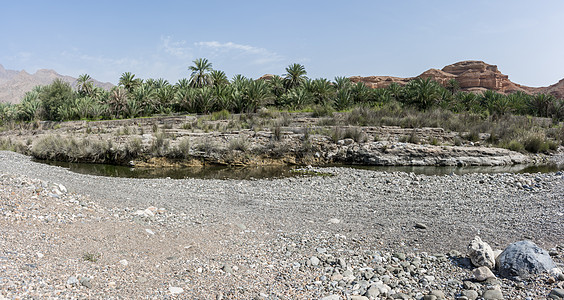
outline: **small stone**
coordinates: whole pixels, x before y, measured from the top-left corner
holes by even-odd
[[[152,235],[156,234],[150,229],[145,229],[145,230],[148,234]]]
[[[438,300],[445,299],[445,295],[443,291],[438,290],[434,290],[432,291],[431,291],[430,295],[434,295]]]
[[[399,252],[395,252],[393,255],[393,257],[395,257],[402,261],[406,259],[406,255],[403,253]]]
[[[336,218],[332,218],[327,221],[331,224],[338,224],[342,221]]]
[[[503,300],[504,298],[501,291],[497,289],[493,289],[491,290],[487,290],[483,292],[482,298],[484,298],[484,300]]]
[[[364,295],[369,298],[375,298],[380,295],[380,291],[377,286],[373,285],[371,285],[368,289]]]
[[[464,296],[469,300],[473,300],[477,299],[479,295],[478,295],[477,291],[473,290],[464,290],[460,293]]]
[[[45,256],[41,253],[39,252],[36,254],[38,258],[42,258]]]
[[[434,295],[425,295],[424,297],[423,295],[423,300],[437,300],[437,297]]]
[[[422,223],[416,223],[414,227],[418,229],[427,229],[427,225],[426,225]]]
[[[315,256],[313,256],[310,258],[310,262],[312,266],[318,266],[320,262],[320,260]]]
[[[495,276],[491,270],[487,267],[486,266],[482,266],[473,270],[473,274],[476,280],[481,282],[486,280],[489,278],[495,278]]]
[[[338,272],[334,272],[336,273],[333,273],[331,277],[331,281],[339,281],[343,279],[345,277]]]
[[[564,299],[564,289],[556,288],[555,288],[547,295],[548,299],[556,299],[561,300],[559,299]]]
[[[122,260],[120,260],[119,263],[124,266],[127,266],[128,265],[128,261],[124,259]]]
[[[339,295],[333,294],[334,295],[330,295],[322,298],[319,300],[341,300],[341,297]]]
[[[229,274],[233,273],[232,267],[230,265],[226,264],[222,266],[221,269],[223,271],[226,273],[231,273]]]
[[[173,286],[169,287],[169,292],[174,295],[177,294],[183,293],[184,291],[184,289],[180,287],[171,287]]]
[[[79,280],[74,276],[70,276],[67,280],[66,284],[69,285],[73,285],[75,286],[79,284]]]
[[[350,300],[369,300],[369,298],[365,296],[355,295],[351,295],[350,298]]]
[[[91,289],[92,287],[92,285],[90,281],[90,278],[86,277],[82,277],[80,280],[80,284],[85,287]]]

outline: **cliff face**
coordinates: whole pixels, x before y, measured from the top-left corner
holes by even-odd
[[[462,90],[471,91],[478,91],[491,90],[502,93],[510,93],[520,91],[531,94],[536,93],[549,93],[559,98],[564,98],[564,79],[557,83],[548,87],[535,88],[520,85],[510,81],[507,75],[501,73],[496,65],[491,65],[481,61],[462,61],[446,66],[440,70],[436,69],[430,69],[415,77],[404,78],[385,76],[370,76],[366,77],[354,76],[349,78],[353,83],[362,82],[372,88],[384,88],[388,86],[393,82],[403,85],[416,78],[430,78],[445,86],[451,79],[455,79]]]

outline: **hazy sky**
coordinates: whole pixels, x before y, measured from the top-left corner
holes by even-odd
[[[2,1],[0,23],[0,62],[6,69],[25,70],[31,73],[43,68],[53,69],[62,74],[76,76],[86,73],[99,80],[116,83],[123,72],[129,71],[142,78],[165,78],[172,83],[189,76],[187,68],[195,58],[206,57],[212,62],[214,69],[224,70],[230,78],[237,73],[256,79],[266,73],[283,75],[285,66],[294,63],[304,64],[310,77],[332,79],[336,76],[371,75],[415,76],[430,68],[438,68],[462,60],[481,60],[495,65],[514,82],[531,86],[546,86],[564,78],[564,1],[477,0],[459,1],[404,0],[400,1],[291,1],[97,1]]]

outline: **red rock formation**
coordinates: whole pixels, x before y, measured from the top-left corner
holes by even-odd
[[[467,91],[478,92],[482,92],[486,90],[492,90],[502,93],[510,93],[520,91],[531,94],[538,93],[549,93],[560,98],[564,98],[564,79],[557,83],[548,87],[538,88],[527,87],[514,83],[509,80],[508,76],[501,73],[496,65],[491,65],[481,61],[462,61],[446,66],[442,70],[434,69],[429,69],[416,77],[408,78],[402,78],[386,76],[370,76],[366,77],[354,76],[349,78],[353,83],[362,82],[372,88],[384,88],[388,86],[393,82],[403,85],[416,78],[430,78],[445,86],[451,79],[457,80],[461,89]]]

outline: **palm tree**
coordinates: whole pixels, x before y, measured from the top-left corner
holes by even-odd
[[[337,90],[351,89],[352,84],[349,78],[341,76],[337,76],[339,77],[335,77],[334,81],[334,85]]]
[[[212,85],[217,86],[229,84],[229,81],[224,71],[216,70],[211,70],[210,74],[209,75]]]
[[[295,63],[286,67],[286,72],[287,72],[284,76],[286,89],[288,90],[299,86],[304,83],[307,78],[305,75],[307,74],[307,73],[304,66],[300,64]]]
[[[271,79],[267,81],[270,88],[272,94],[277,98],[281,97],[284,94],[285,90],[284,83],[284,79],[278,75],[274,75]]]
[[[196,87],[200,88],[211,84],[210,76],[208,72],[212,71],[212,64],[205,58],[200,58],[193,61],[194,65],[189,67],[190,72],[191,70],[190,84],[192,87]]]
[[[108,98],[107,104],[109,108],[110,114],[113,117],[118,118],[122,115],[125,114],[127,103],[128,98],[126,89],[121,86],[113,87]]]
[[[174,85],[177,90],[184,89],[188,88],[190,85],[190,81],[188,79],[184,78],[180,79],[179,79],[177,83]]]
[[[20,105],[20,111],[21,119],[28,121],[38,119],[40,115],[41,102],[39,98],[39,92],[35,91],[28,91],[25,95]]]
[[[324,106],[328,104],[331,100],[335,93],[330,81],[326,79],[322,78],[323,79],[318,79],[307,81],[306,88],[312,95],[314,99],[315,104]]]
[[[92,92],[94,87],[93,85],[92,78],[87,74],[83,74],[78,77],[77,81],[78,91],[81,95],[86,96],[86,95],[90,96]]]
[[[441,86],[435,81],[429,78],[421,79],[423,78],[417,78],[417,79],[410,81],[406,87],[408,94],[408,101],[412,104],[416,105],[421,109],[426,109],[430,107],[439,102],[441,94]]]
[[[126,90],[130,93],[132,93],[134,88],[138,86],[141,82],[139,79],[135,79],[135,75],[130,72],[124,72],[121,76],[119,80],[118,85],[125,87]]]

